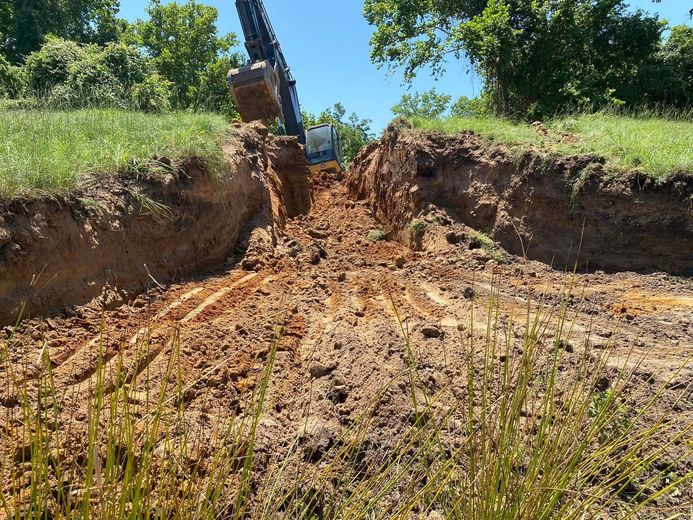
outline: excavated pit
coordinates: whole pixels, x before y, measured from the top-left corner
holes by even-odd
[[[489,235],[511,253],[548,263],[558,268],[586,267],[613,272],[618,271],[693,273],[693,175],[676,174],[661,182],[636,172],[610,177],[604,169],[603,160],[595,156],[549,157],[530,149],[518,157],[505,146],[489,144],[478,135],[467,133],[453,137],[434,133],[428,134],[405,129],[401,131],[393,126],[386,131],[382,140],[365,148],[357,158],[348,180],[351,196],[370,203],[379,219],[391,228],[393,234],[409,243],[411,221],[425,214],[434,206],[444,209],[455,220]]]
[[[249,248],[259,241],[273,241],[287,219],[308,212],[311,204],[307,165],[300,144],[293,138],[269,136],[266,129],[258,125],[247,125],[234,130],[223,148],[229,170],[220,178],[211,177],[202,159],[192,157],[177,165],[166,158],[154,158],[147,174],[89,177],[77,190],[65,196],[35,199],[0,200],[0,325],[13,324],[21,313],[23,317],[52,315],[69,307],[94,301],[104,308],[114,308],[151,286],[217,268],[223,265],[245,232],[245,247]]]
[[[689,475],[693,468],[686,439],[693,417],[689,383],[693,378],[693,301],[689,279],[663,274],[581,272],[568,276],[544,263],[511,257],[498,263],[482,249],[470,247],[472,230],[448,217],[433,186],[442,175],[432,166],[422,180],[416,176],[421,137],[389,135],[393,148],[375,144],[361,156],[347,186],[340,176],[316,175],[311,180],[312,199],[307,195],[298,146],[245,127],[226,151],[236,179],[226,189],[200,178],[197,182],[214,187],[204,198],[221,197],[217,205],[200,205],[204,221],[175,232],[181,241],[192,242],[205,225],[218,227],[223,219],[249,220],[236,239],[221,234],[216,263],[230,251],[234,258],[221,270],[152,288],[117,308],[85,306],[49,319],[26,319],[17,326],[0,329],[0,395],[0,453],[9,458],[2,489],[10,490],[10,508],[33,495],[33,428],[41,419],[42,404],[53,419],[41,423],[67,471],[47,465],[49,483],[65,481],[65,489],[84,489],[90,453],[107,453],[106,439],[90,440],[95,409],[107,421],[115,409],[119,423],[148,426],[142,417],[162,416],[160,433],[132,442],[133,461],[150,449],[153,465],[143,478],[154,484],[146,495],[157,505],[169,489],[202,489],[208,478],[217,483],[218,454],[232,457],[228,476],[224,476],[223,504],[233,503],[246,467],[227,441],[241,419],[256,430],[253,447],[248,518],[268,512],[274,518],[294,518],[293,511],[305,511],[304,489],[326,489],[316,495],[320,505],[362,496],[362,482],[383,482],[379,468],[396,456],[397,480],[377,503],[380,518],[399,518],[400,504],[419,494],[431,464],[447,463],[449,453],[465,453],[470,421],[468,388],[480,396],[497,374],[524,373],[525,362],[533,365],[530,388],[544,392],[548,363],[559,360],[555,403],[592,381],[581,372],[595,370],[600,390],[633,385],[632,399],[617,402],[619,422],[642,419],[632,433],[664,423],[663,431],[639,453],[639,460],[652,460],[639,480],[654,490],[664,489],[670,474]],[[435,424],[447,425],[434,437],[444,459],[424,457],[420,463],[424,473],[400,471],[410,463],[412,435],[435,431]],[[545,438],[536,428],[543,409],[531,396],[525,405],[518,439],[526,446],[540,446]],[[370,240],[370,232],[391,221],[393,234],[411,240],[411,220],[423,212],[426,224],[419,248],[413,250],[398,240]],[[687,514],[693,495],[691,486],[680,485],[680,496],[665,493],[656,504],[667,516]],[[449,148],[450,161],[469,161],[468,168],[489,168],[488,148],[479,144],[477,160]],[[447,501],[432,501],[416,518],[443,518]],[[127,222],[141,231],[158,223],[135,208]],[[608,496],[603,515],[616,518],[623,510],[617,496]],[[255,422],[254,403],[267,373],[265,406]],[[138,241],[150,269],[163,253]],[[629,465],[639,437],[619,451]],[[56,389],[59,407],[41,391],[47,381]],[[428,422],[420,423],[423,402],[432,403]],[[326,475],[326,486],[314,487],[312,475]],[[411,201],[426,189],[430,190],[418,207]],[[600,459],[608,471],[621,461]],[[490,182],[478,184],[478,196],[484,196]],[[178,218],[192,206],[173,206]],[[498,414],[492,413],[489,432],[495,431]],[[531,174],[530,191],[542,186]],[[632,366],[632,376],[621,374],[625,365]],[[191,270],[201,262],[189,254]],[[497,161],[506,161],[506,151],[500,149]],[[99,384],[107,397],[99,405]],[[276,494],[275,504],[264,501]]]

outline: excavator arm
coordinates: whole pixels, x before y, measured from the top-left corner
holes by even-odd
[[[230,88],[242,119],[246,122],[279,118],[284,125],[287,134],[297,136],[301,143],[305,144],[305,134],[295,81],[292,75],[269,19],[262,0],[235,0],[245,39],[245,46],[250,58],[249,64],[244,67],[230,71],[228,78]]]
[[[231,91],[242,119],[246,122],[258,120],[264,121],[280,119],[288,135],[296,136],[301,144],[305,145],[306,157],[311,172],[341,172],[345,171],[341,142],[335,127],[331,124],[318,125],[305,130],[303,125],[296,84],[270,21],[262,0],[235,0],[245,39],[245,44],[250,60],[247,66],[229,71],[228,80]]]

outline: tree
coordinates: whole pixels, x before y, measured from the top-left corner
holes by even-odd
[[[488,100],[483,97],[484,96],[471,99],[465,96],[461,96],[451,105],[450,112],[451,116],[458,117],[478,117],[488,115]]]
[[[439,93],[434,88],[421,94],[417,92],[413,95],[407,94],[403,95],[399,103],[392,107],[392,111],[395,116],[404,117],[421,117],[431,119],[441,117],[448,109],[452,97],[448,95]]]
[[[200,108],[221,113],[228,117],[229,119],[233,119],[239,115],[232,97],[227,80],[228,70],[240,67],[245,61],[244,56],[239,53],[232,53],[234,54],[221,56],[210,63],[202,73],[200,77],[200,83],[196,100],[196,108]]]
[[[693,105],[693,27],[680,25],[672,28],[671,33],[659,56],[663,64],[670,70],[672,87],[668,93],[670,103],[689,108]]]
[[[4,0],[0,10],[0,49],[11,62],[18,63],[26,56],[41,47],[48,34],[82,43],[104,43],[116,40],[124,22],[115,18],[119,8],[119,0]]]
[[[665,23],[640,11],[630,12],[622,0],[366,0],[364,10],[367,21],[376,27],[371,43],[371,58],[377,65],[404,69],[405,79],[410,80],[426,65],[438,76],[444,72],[449,59],[468,60],[484,80],[484,89],[495,112],[502,115],[530,118],[546,117],[564,109],[583,106],[598,107],[614,103],[639,104],[643,98],[636,79],[658,49]]]
[[[201,92],[202,82],[212,64],[229,54],[231,48],[238,43],[234,33],[219,37],[216,25],[218,13],[216,8],[198,3],[193,0],[182,3],[173,2],[163,5],[160,0],[151,0],[147,11],[150,17],[148,21],[137,21],[136,32],[142,45],[151,57],[158,72],[174,85],[173,106],[184,108],[196,104],[205,93]],[[215,71],[221,75],[220,70]],[[222,77],[226,76],[225,70]]]
[[[333,107],[326,109],[317,116],[307,113],[303,113],[303,121],[306,128],[320,124],[327,123],[333,124],[340,136],[342,142],[345,160],[348,165],[364,146],[375,139],[370,127],[371,121],[368,119],[362,119],[354,112],[346,119],[346,108],[340,103],[336,103]]]

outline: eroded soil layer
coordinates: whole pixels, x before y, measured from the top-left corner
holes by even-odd
[[[444,414],[466,389],[469,366],[481,368],[490,319],[499,320],[504,331],[516,320],[520,328],[508,333],[508,358],[520,360],[523,346],[522,317],[544,305],[545,330],[538,339],[543,353],[551,354],[560,313],[569,315],[561,367],[563,379],[588,356],[610,351],[603,389],[616,384],[615,371],[629,364],[635,372],[633,386],[642,389],[642,403],[667,384],[652,414],[665,416],[672,435],[691,427],[693,408],[689,384],[693,375],[690,365],[679,370],[693,352],[693,294],[688,280],[665,274],[601,273],[567,276],[539,262],[525,262],[510,256],[501,265],[474,244],[471,230],[436,213],[430,217],[417,252],[396,241],[372,241],[366,237],[380,226],[367,202],[352,202],[342,182],[316,179],[314,207],[309,215],[290,219],[275,246],[250,249],[241,263],[210,277],[155,288],[130,303],[104,313],[88,307],[77,309],[77,316],[26,321],[17,330],[6,328],[0,340],[11,354],[0,365],[0,417],[17,419],[0,425],[8,432],[21,430],[22,406],[8,374],[22,374],[30,396],[37,395],[38,370],[31,360],[49,355],[54,383],[62,399],[55,419],[64,451],[71,457],[84,456],[88,414],[84,400],[96,383],[99,352],[106,352],[106,374],[116,374],[121,363],[125,373],[141,375],[127,379],[129,396],[142,404],[147,395],[159,395],[172,362],[184,390],[184,406],[170,400],[171,414],[179,416],[201,450],[188,464],[208,469],[214,456],[204,450],[233,415],[247,413],[241,395],[253,388],[267,363],[277,327],[283,328],[264,410],[257,427],[252,485],[262,493],[263,485],[294,486],[297,474],[328,465],[330,454],[368,409],[370,427],[364,437],[360,478],[367,479],[412,425],[412,387],[404,381],[382,389],[414,365],[421,378],[415,383],[417,396],[436,396],[436,413]],[[683,438],[653,463],[651,488],[660,489],[668,472],[684,475],[693,469],[690,449]],[[461,405],[441,437],[446,449],[458,450],[466,405]],[[663,496],[657,503],[670,515],[687,512],[693,489],[681,487],[679,496]],[[381,499],[385,517],[397,508],[399,487]],[[506,361],[499,357],[487,362],[500,371]],[[152,338],[143,354],[137,338]],[[409,332],[409,348],[402,334],[402,320]],[[498,313],[488,313],[489,302],[498,306]],[[20,455],[27,451],[19,444],[11,447]],[[567,286],[573,286],[573,296],[566,297]]]
[[[675,175],[660,183],[639,173],[611,176],[605,173],[601,159],[593,156],[567,157],[550,157],[531,150],[518,155],[504,146],[489,144],[476,134],[463,134],[453,137],[390,127],[380,142],[365,149],[356,160],[348,182],[352,195],[371,204],[377,217],[386,223],[393,232],[408,242],[411,221],[427,211],[431,204],[446,209],[452,218],[490,235],[508,251],[563,268],[572,268],[577,259],[579,266],[614,271],[693,273],[693,176],[683,174]]]
[[[235,130],[223,147],[229,171],[219,179],[211,178],[202,160],[193,158],[177,165],[165,158],[153,158],[146,171],[113,177],[95,177],[88,179],[78,191],[67,196],[25,200],[0,201],[0,325],[14,323],[25,304],[24,317],[52,314],[72,305],[82,305],[100,296],[100,305],[108,309],[120,305],[150,286],[220,267],[237,244],[240,234],[253,218],[255,226],[265,232],[257,239],[274,240],[274,226],[281,227],[286,219],[308,211],[311,203],[305,161],[297,142],[288,138],[272,138],[261,126],[246,126]]]

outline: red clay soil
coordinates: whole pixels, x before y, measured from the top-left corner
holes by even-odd
[[[57,428],[72,424],[64,449],[77,453],[84,450],[84,396],[94,384],[99,347],[105,341],[107,370],[121,362],[135,373],[150,373],[150,378],[130,378],[131,394],[156,391],[173,356],[172,337],[180,339],[180,381],[186,389],[185,420],[192,431],[199,431],[202,444],[211,430],[210,425],[242,410],[241,394],[254,386],[266,362],[277,324],[284,327],[257,441],[257,476],[276,474],[286,455],[299,449],[308,464],[320,464],[321,457],[372,402],[385,383],[405,371],[409,362],[398,317],[406,320],[424,386],[420,391],[445,394],[441,399],[454,399],[454,388],[465,388],[468,339],[486,337],[487,305],[492,298],[498,302],[502,319],[541,300],[551,307],[560,307],[566,285],[573,282],[576,295],[565,302],[574,320],[566,355],[569,363],[578,362],[585,353],[611,347],[611,366],[620,367],[627,360],[643,358],[635,371],[643,381],[654,377],[653,390],[666,382],[693,353],[693,294],[691,280],[666,274],[604,273],[566,275],[542,263],[513,256],[497,246],[491,251],[481,248],[473,231],[444,210],[431,206],[425,214],[414,215],[410,207],[399,207],[401,192],[416,193],[409,176],[417,174],[417,151],[407,157],[402,147],[411,138],[404,136],[385,142],[396,150],[404,167],[402,182],[410,182],[409,188],[368,194],[368,200],[354,201],[344,180],[315,178],[310,214],[288,218],[283,231],[270,240],[254,240],[267,231],[259,228],[223,269],[210,276],[177,281],[163,288],[156,287],[115,309],[98,300],[73,310],[72,315],[23,321],[16,331],[8,327],[0,333],[12,356],[0,362],[0,422],[21,413],[15,391],[7,380],[8,369],[28,371],[28,384],[32,386],[32,363],[43,351],[49,353],[58,394],[63,395]],[[393,439],[411,425],[412,402],[407,385],[391,388],[375,412],[367,444],[375,454],[391,450]],[[662,407],[670,406],[673,429],[690,427],[693,417],[690,383],[693,373],[690,365],[670,380]],[[418,215],[426,224],[416,238],[417,251],[398,241],[370,241],[369,233],[384,226],[375,215],[406,222]],[[500,172],[509,170],[501,153],[493,163],[495,169],[477,181],[486,185],[519,185],[515,192],[538,197],[551,187],[539,180],[502,181]],[[679,476],[693,469],[692,453],[684,441],[672,446],[670,457]],[[690,487],[676,498],[665,497],[658,503],[672,514],[693,498]],[[497,195],[473,204],[479,219],[499,212]],[[473,139],[465,137],[458,159],[445,158],[476,171],[469,161]],[[366,191],[376,180],[363,178],[363,170],[349,181],[350,190]],[[432,167],[423,189],[427,194],[438,175],[450,176],[455,169]],[[137,337],[151,336],[151,351],[137,352]],[[373,160],[362,154],[360,166],[383,160],[376,154]],[[556,225],[567,222],[554,204]],[[645,248],[646,264],[651,264],[656,256]],[[471,195],[457,184],[454,189],[468,200]],[[669,200],[659,192],[650,192],[656,200]],[[677,265],[672,251],[666,265]]]
[[[397,232],[405,231],[412,219],[425,212],[430,204],[446,209],[451,218],[489,235],[508,251],[563,268],[572,268],[576,261],[582,266],[612,271],[668,272],[693,274],[693,174],[676,174],[660,182],[640,173],[607,175],[601,158],[593,156],[551,157],[531,149],[519,157],[503,145],[492,145],[473,133],[451,136],[419,132],[390,126],[380,143],[371,144],[356,159],[350,179],[350,189],[355,197],[369,202],[378,216]]]
[[[270,383],[266,412],[259,426],[257,452],[258,478],[279,471],[282,459],[299,447],[311,464],[320,462],[321,453],[329,449],[372,402],[384,384],[407,368],[407,355],[396,313],[407,319],[414,351],[428,391],[435,393],[446,388],[464,388],[466,349],[468,333],[482,344],[486,333],[486,308],[493,289],[504,316],[542,298],[558,306],[569,278],[541,263],[515,260],[499,265],[482,249],[470,249],[473,241],[462,226],[448,222],[430,223],[420,252],[395,242],[370,242],[366,236],[379,226],[367,204],[350,201],[343,182],[320,183],[311,215],[290,219],[276,248],[244,258],[251,272],[236,264],[212,276],[173,284],[165,289],[154,289],[118,309],[104,310],[98,304],[77,309],[74,316],[23,322],[9,344],[12,358],[0,364],[0,382],[10,362],[18,372],[47,347],[58,392],[65,395],[61,408],[60,424],[73,423],[64,448],[80,454],[85,443],[73,421],[87,421],[84,395],[95,383],[98,352],[105,336],[109,374],[121,359],[126,368],[151,377],[140,377],[130,390],[131,395],[155,394],[172,356],[171,338],[180,339],[180,373],[186,390],[186,420],[191,430],[210,433],[210,424],[225,420],[242,406],[241,394],[252,388],[264,366],[277,324],[286,326]],[[566,356],[578,363],[585,350],[613,348],[611,363],[619,367],[625,359],[643,359],[636,372],[643,381],[654,375],[653,390],[663,384],[693,352],[693,296],[689,281],[664,274],[651,275],[601,273],[575,276],[576,295],[568,301],[570,312],[576,315],[568,341],[576,347]],[[411,399],[407,386],[393,388],[375,415],[368,444],[376,454],[388,450],[397,436],[410,427]],[[685,397],[693,372],[689,366],[671,381],[662,406],[672,406],[670,420],[684,429],[693,422],[693,401]],[[20,414],[17,399],[5,380],[0,387],[0,417]],[[683,474],[693,468],[689,450],[684,442],[671,448],[670,460],[677,461],[676,473]],[[659,501],[671,508],[693,499],[690,488],[679,498]],[[151,350],[145,355],[137,350],[137,337],[152,336]],[[477,310],[475,326],[469,330],[473,304]],[[5,328],[3,341],[9,341],[11,329]],[[451,233],[461,239],[449,244]]]

